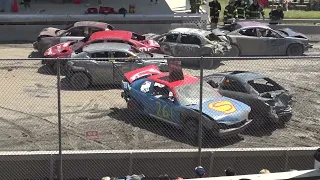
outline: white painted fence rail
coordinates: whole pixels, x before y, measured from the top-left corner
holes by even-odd
[[[193,177],[194,169],[197,161],[197,149],[160,149],[158,150],[104,150],[82,151],[63,151],[63,173],[65,179],[83,177],[99,179],[105,176],[122,176],[130,174],[144,174],[149,177],[156,177],[160,174],[166,173],[173,177]],[[208,176],[220,176],[224,175],[224,169],[230,166],[235,168],[239,174],[254,174],[265,168],[273,172],[283,172],[291,169],[304,170],[314,168],[314,161],[313,156],[317,147],[299,148],[301,147],[293,147],[289,148],[236,148],[202,149],[202,164],[207,170]],[[53,151],[29,152],[22,152],[16,151],[14,152],[0,152],[0,175],[1,179],[28,179],[53,178],[56,173],[56,168],[58,156],[58,152]]]

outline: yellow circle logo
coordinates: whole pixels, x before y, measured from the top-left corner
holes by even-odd
[[[217,101],[219,102],[214,102],[209,104],[208,107],[211,109],[228,114],[232,113],[236,111],[236,109],[232,103],[228,101]]]

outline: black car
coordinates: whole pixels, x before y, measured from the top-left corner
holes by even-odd
[[[289,91],[285,89],[280,85],[271,79],[261,74],[245,71],[229,71],[221,73],[209,75],[204,77],[204,81],[208,83],[215,88],[218,88],[221,95],[235,99],[240,101],[250,106],[252,110],[250,116],[253,120],[253,124],[257,127],[263,125],[268,122],[283,124],[291,119],[292,115],[292,110],[291,106],[292,102],[292,96]]]

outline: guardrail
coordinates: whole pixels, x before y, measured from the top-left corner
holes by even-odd
[[[84,177],[98,179],[105,176],[121,177],[128,174],[143,174],[147,176],[156,178],[163,172],[168,174],[173,177],[193,177],[194,169],[197,165],[196,163],[197,149],[160,149],[158,150],[103,150],[81,151],[63,151],[63,169],[64,179],[77,178]],[[232,148],[210,149],[202,149],[202,166],[207,169],[208,176],[223,176],[225,167],[231,166],[237,169],[237,174],[254,174],[265,168],[273,172],[287,171],[291,169],[304,170],[313,168],[314,164],[313,154],[317,148],[315,147],[302,148],[296,147],[288,148]],[[54,151],[26,152],[14,151],[16,152],[0,152],[0,168],[1,166],[0,176],[4,179],[30,179],[51,178],[55,177],[58,161],[58,152]],[[268,161],[260,161],[265,158],[268,157]],[[311,162],[307,164],[304,162]]]

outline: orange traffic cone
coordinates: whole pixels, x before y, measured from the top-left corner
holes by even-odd
[[[17,0],[13,0],[12,12],[18,12],[18,4]]]

